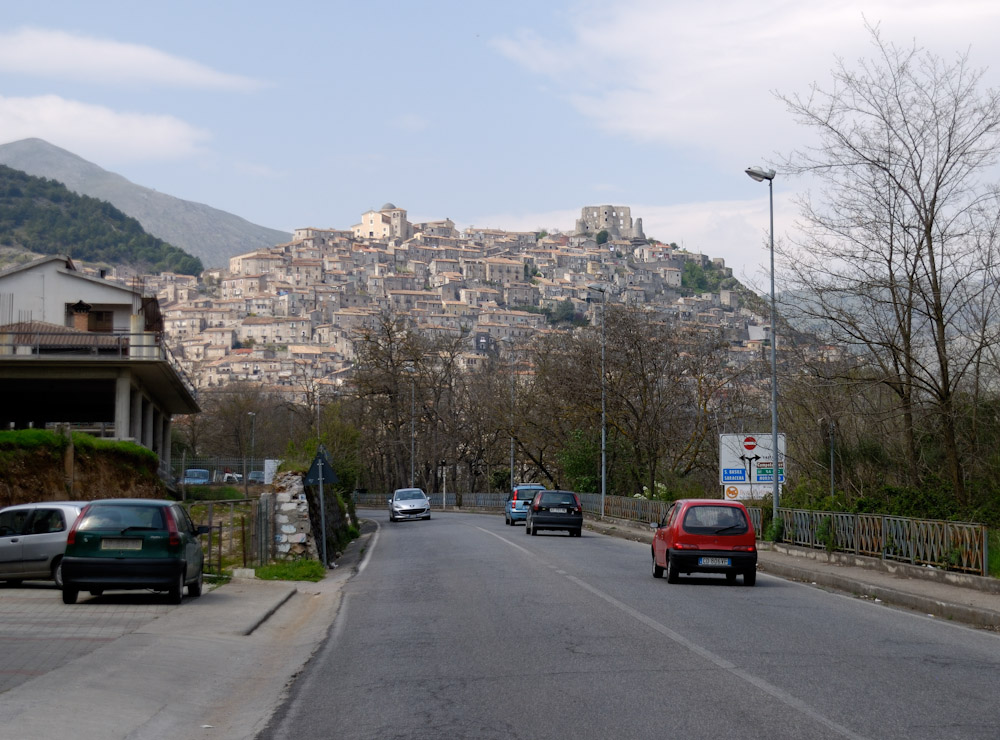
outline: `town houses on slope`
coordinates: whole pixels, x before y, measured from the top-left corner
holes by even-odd
[[[606,301],[655,307],[665,315],[724,331],[731,342],[731,362],[741,365],[759,356],[767,332],[766,321],[741,307],[736,291],[682,297],[681,278],[686,260],[726,270],[724,263],[645,239],[640,218],[633,221],[629,208],[609,205],[584,207],[573,234],[544,235],[469,227],[460,233],[450,219],[425,223],[409,223],[406,210],[389,203],[363,214],[359,223],[346,230],[298,228],[291,242],[231,257],[227,268],[206,270],[199,279],[170,273],[145,279],[158,292],[168,344],[199,389],[214,388],[235,381],[254,381],[297,393],[308,384],[340,385],[351,372],[356,334],[388,309],[407,317],[420,331],[467,336],[468,346],[460,361],[468,368],[476,368],[504,340],[522,341],[549,327],[541,310],[571,303],[575,312],[599,322],[599,300],[588,285],[603,285]]]

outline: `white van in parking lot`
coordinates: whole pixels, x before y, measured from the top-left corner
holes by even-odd
[[[61,564],[66,545],[67,533],[87,502],[71,501],[53,501],[16,505],[0,509],[0,579],[16,585],[24,580],[54,580],[57,587],[62,587]]]

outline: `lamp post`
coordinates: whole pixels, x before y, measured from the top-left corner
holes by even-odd
[[[514,478],[515,476],[515,445],[514,430],[515,386],[515,363],[512,337],[505,337],[500,340],[507,344],[510,348],[511,357],[510,362],[511,381],[510,394],[510,402],[509,421],[511,430],[510,435],[510,469],[509,474],[510,488],[512,491],[515,484]]]
[[[770,291],[771,313],[770,321],[771,405],[772,439],[773,462],[772,487],[773,521],[777,521],[779,504],[779,465],[777,404],[778,398],[776,360],[776,311],[775,288],[774,245],[773,179],[777,173],[772,169],[765,170],[759,167],[751,167],[745,170],[746,174],[757,182],[767,181],[769,190],[770,231]]]
[[[606,491],[606,386],[605,363],[606,333],[606,304],[607,286],[592,284],[587,288],[602,293],[601,331],[601,519],[604,519]]]
[[[410,488],[414,487],[415,483],[415,377],[416,369],[411,367],[407,367],[403,369],[410,374],[411,380],[411,429],[410,452]]]
[[[252,470],[253,460],[255,452],[255,412],[247,412],[251,420],[251,442],[250,465]],[[245,497],[249,498],[248,486],[249,480],[246,461],[246,457],[244,455],[243,477],[245,493]]]

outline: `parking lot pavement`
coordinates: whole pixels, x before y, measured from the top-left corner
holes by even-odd
[[[67,605],[62,603],[60,591],[51,583],[37,582],[14,587],[0,584],[0,692],[5,692],[27,681],[61,667],[79,657],[87,654],[173,610],[177,606],[167,604],[163,595],[144,592],[120,593],[97,597],[82,595],[80,605]]]

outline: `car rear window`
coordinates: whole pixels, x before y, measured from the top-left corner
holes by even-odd
[[[128,528],[157,530],[161,530],[166,528],[161,506],[131,506],[111,504],[92,506],[87,510],[86,514],[77,527],[78,531],[111,530],[123,530]]]
[[[576,498],[572,493],[552,492],[542,492],[540,500],[540,505],[549,506],[576,506]]]
[[[704,534],[742,534],[747,532],[748,526],[746,517],[742,509],[732,506],[701,505],[690,507],[685,513],[683,521],[683,529],[691,533]]]

